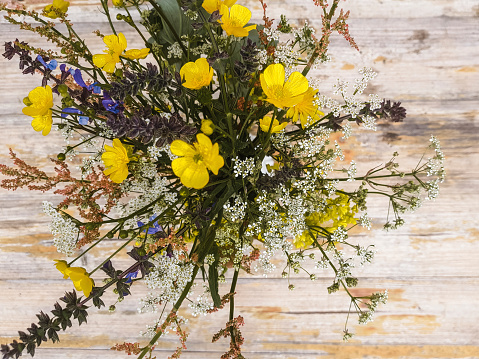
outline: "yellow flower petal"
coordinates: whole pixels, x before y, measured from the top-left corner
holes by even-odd
[[[201,133],[196,135],[197,142],[192,145],[180,140],[175,141],[170,145],[170,149],[173,153],[182,157],[176,159],[172,161],[172,169],[176,176],[180,177],[181,182],[187,187],[199,189],[207,185],[209,179],[208,168],[216,175],[220,168],[224,166],[224,159],[219,154],[219,147],[217,143],[213,145],[210,139],[205,134]]]
[[[53,260],[58,263],[55,264],[56,269],[60,271],[64,276],[64,279],[66,279],[69,277],[66,273],[66,269],[69,268],[67,262],[63,260]]]
[[[200,58],[193,62],[189,62],[182,66],[180,70],[180,74],[181,78],[185,80],[182,86],[192,89],[199,89],[210,84],[213,77],[214,71],[209,65],[205,58]]]
[[[203,119],[202,121],[201,128],[200,130],[206,135],[211,135],[214,131],[214,126],[212,121],[208,119]]]
[[[150,49],[148,48],[145,48],[141,49],[131,49],[126,51],[122,56],[129,59],[133,60],[138,59],[142,59],[146,58],[149,53]]]
[[[175,155],[180,156],[187,156],[191,157],[195,155],[196,153],[194,147],[185,142],[181,140],[176,140],[171,143],[170,148],[171,152]]]
[[[104,163],[106,168],[103,172],[105,175],[109,176],[112,181],[116,183],[120,183],[124,181],[128,175],[128,168],[127,164],[130,162],[127,150],[123,145],[119,139],[113,139],[113,147],[105,145],[105,151],[102,155],[102,159]]]
[[[235,4],[237,0],[223,0],[225,1],[219,0],[204,0],[202,6],[207,12],[211,14],[212,13],[217,10],[219,10],[222,4],[227,5],[225,6],[230,7]]]
[[[275,106],[279,108],[291,107],[297,105],[303,98],[305,93],[309,87],[307,79],[303,75],[298,72],[293,72],[285,83],[285,72],[282,64],[274,64],[269,66],[265,69],[264,73],[260,75],[260,79],[262,88],[267,97],[266,101],[271,103]]]
[[[53,120],[52,119],[52,113],[50,109],[45,115],[34,116],[32,121],[31,124],[34,130],[38,132],[42,130],[42,135],[45,136],[49,134],[51,130]]]
[[[199,162],[197,163],[193,162],[184,170],[180,178],[182,183],[187,187],[198,189],[205,187],[209,180],[208,172],[205,164]]]
[[[236,4],[229,9],[225,4],[221,4],[219,10],[222,17],[219,21],[223,29],[228,35],[232,35],[236,37],[243,37],[247,36],[251,30],[256,28],[256,25],[252,25],[245,28],[244,27],[249,21],[251,18],[251,11],[247,8],[243,6]]]

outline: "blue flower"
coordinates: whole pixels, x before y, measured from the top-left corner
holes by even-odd
[[[164,230],[163,229],[159,224],[156,220],[153,224],[153,227],[149,226],[148,230],[143,230],[143,232],[145,232],[148,234],[154,234]],[[138,227],[142,227],[146,225],[143,222],[139,221],[137,221],[137,222]],[[150,223],[153,219],[154,221],[157,216],[158,215],[154,215],[149,218]]]
[[[92,91],[96,94],[100,94],[101,93],[101,89],[98,85],[97,87],[97,82],[94,83],[90,85],[86,85],[82,77],[81,70],[77,69],[70,69],[69,72],[73,75],[74,79],[78,85],[90,91]]]
[[[69,115],[67,114],[77,114],[81,116],[78,116],[78,121],[80,125],[87,125],[89,121],[89,117],[83,115],[83,112],[75,108],[69,107],[70,108],[66,108],[62,109],[62,113],[60,117],[65,118]]]
[[[57,61],[54,59],[50,61],[49,62],[48,64],[44,61],[41,55],[38,55],[36,59],[38,61],[43,65],[46,69],[55,70],[57,66]]]
[[[104,99],[102,100],[102,104],[106,110],[115,114],[118,114],[122,108],[122,104],[121,102],[117,102],[110,98],[108,94],[104,92]]]
[[[132,282],[132,279],[136,278],[138,274],[138,268],[136,271],[132,272],[126,274],[124,278],[126,279],[128,279],[124,282],[128,284]]]

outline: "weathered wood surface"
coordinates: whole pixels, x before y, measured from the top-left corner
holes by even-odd
[[[437,200],[426,204],[414,215],[408,215],[406,225],[398,231],[386,233],[379,229],[384,220],[384,202],[373,205],[370,211],[377,225],[376,230],[357,232],[358,243],[375,243],[378,251],[374,264],[359,270],[361,289],[390,291],[389,303],[379,309],[374,322],[366,326],[350,325],[358,335],[348,344],[341,343],[341,334],[349,303],[344,293],[326,294],[331,274],[318,272],[320,280],[312,283],[302,275],[292,281],[298,289],[291,293],[277,272],[267,278],[250,276],[239,278],[237,312],[246,317],[244,355],[251,358],[479,358],[479,269],[478,220],[479,158],[477,153],[479,117],[479,2],[472,0],[362,0],[340,3],[351,10],[350,29],[362,51],[357,53],[337,36],[331,46],[332,63],[316,73],[329,92],[329,84],[338,77],[353,80],[361,66],[371,66],[380,74],[372,83],[371,91],[384,97],[401,100],[408,110],[408,119],[402,124],[382,125],[376,133],[358,132],[347,154],[349,158],[354,157],[363,171],[386,161],[394,151],[399,151],[401,163],[412,165],[419,159],[431,133],[440,137],[447,160],[448,177]],[[2,191],[0,198],[0,343],[15,339],[17,330],[25,330],[37,312],[51,310],[54,300],[70,287],[52,267],[52,259],[59,257],[51,246],[46,217],[41,214],[41,200],[56,200],[52,194]],[[112,358],[121,355],[107,349],[117,342],[142,340],[137,334],[156,318],[152,315],[136,315],[137,300],[146,290],[139,288],[134,297],[127,298],[113,315],[104,310],[92,310],[88,325],[71,329],[61,337],[61,343],[42,345],[37,358]],[[0,163],[7,163],[9,146],[25,159],[43,166],[48,166],[48,157],[56,154],[63,140],[52,134],[45,138],[31,130],[28,119],[21,114],[22,98],[39,82],[39,78],[19,75],[16,62],[8,62],[1,58],[0,63],[1,77],[0,119],[2,127]],[[220,312],[208,317],[192,318],[189,324],[190,336],[184,358],[219,358],[226,348],[226,342],[211,344],[211,336],[226,322],[227,312]],[[91,32],[93,28],[108,31],[93,1],[72,1],[70,13],[80,33],[87,37],[92,49],[99,51],[104,47]],[[319,30],[320,16],[317,8],[306,0],[269,0],[269,17],[278,19],[282,12],[298,23],[306,19]],[[33,43],[34,37],[2,22],[0,26],[0,41],[10,41],[17,37]],[[112,251],[116,243],[110,241],[85,257],[83,265],[92,270],[99,262],[101,256]],[[170,335],[160,343],[157,358],[166,358],[177,345],[176,336]],[[258,1],[238,1],[252,8],[254,20],[260,21],[262,14]],[[139,45],[131,30],[121,26],[131,46]],[[47,3],[29,1],[30,7],[39,9]]]

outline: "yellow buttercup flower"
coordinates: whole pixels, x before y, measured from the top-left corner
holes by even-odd
[[[271,126],[272,117],[268,116],[263,116],[265,117],[260,120],[260,127],[263,131],[267,133],[269,131],[270,125],[271,127],[271,133],[278,133],[282,131],[288,124],[288,122],[284,122],[280,124],[278,120],[276,119],[273,120],[273,124]]]
[[[100,68],[109,73],[114,73],[116,64],[120,62],[120,56],[127,47],[127,42],[125,37],[122,33],[118,33],[118,35],[109,35],[104,37],[103,40],[107,47],[107,50],[104,50],[105,54],[97,54],[93,55],[93,61],[94,65]]]
[[[145,48],[141,49],[131,49],[124,52],[124,54],[120,55],[131,60],[139,59],[143,59],[146,58],[149,53],[150,49],[148,48]]]
[[[243,6],[235,4],[230,9],[225,5],[221,3],[220,12],[221,18],[219,21],[223,29],[228,35],[232,35],[236,37],[247,37],[250,31],[256,28],[256,25],[244,27],[249,21],[251,18],[251,11],[247,8]]]
[[[127,178],[128,174],[128,167],[129,159],[127,149],[123,145],[119,139],[113,139],[113,147],[105,145],[105,151],[102,155],[102,159],[105,165],[106,169],[103,171],[105,175],[109,176],[112,181],[116,183],[121,183]]]
[[[192,89],[199,89],[210,84],[214,73],[213,68],[211,68],[205,58],[200,58],[193,62],[189,62],[182,66],[180,70],[180,74],[181,78],[185,80],[182,86]]]
[[[118,35],[109,35],[104,37],[103,41],[107,46],[107,50],[104,50],[105,54],[97,54],[93,55],[93,61],[94,65],[100,68],[109,73],[114,73],[116,64],[120,62],[120,56],[133,60],[138,59],[144,59],[149,53],[149,48],[137,49],[132,49],[125,51],[127,46],[127,42],[125,37],[122,33],[118,33]]]
[[[112,4],[117,7],[122,7],[123,5],[123,0],[112,0]]]
[[[313,89],[314,88],[309,87],[304,96],[302,100],[296,105],[292,107],[287,111],[286,116],[292,118],[294,123],[300,120],[302,128],[305,128],[308,124],[313,124],[319,120],[325,114],[318,110],[318,106],[314,104],[315,99],[316,100],[315,96],[318,91]]]
[[[203,119],[201,125],[201,132],[209,136],[210,135],[214,132],[214,125],[212,121],[212,120],[207,119]]]
[[[60,271],[64,276],[64,279],[67,279],[68,277],[68,275],[66,273],[66,269],[69,268],[69,267],[66,261],[62,260],[53,260],[58,263],[55,264],[56,269]]]
[[[56,262],[55,267],[64,275],[64,279],[70,278],[74,285],[76,290],[84,292],[85,298],[89,296],[94,286],[94,282],[89,276],[85,269],[81,267],[69,267],[66,261],[62,260],[53,260]]]
[[[210,139],[205,134],[201,133],[196,136],[197,141],[191,145],[181,140],[176,140],[171,143],[170,148],[171,152],[176,155],[182,157],[172,160],[172,168],[175,175],[179,177],[184,186],[199,189],[205,187],[209,180],[208,169],[217,175],[220,168],[224,166],[224,161],[223,157],[219,155],[219,147],[217,143],[213,145]]]
[[[53,0],[53,4],[52,4],[45,6],[43,15],[48,17],[54,19],[59,17],[59,13],[64,14],[68,11],[68,8],[70,3],[68,1],[60,0]]]
[[[261,85],[263,90],[267,97],[265,100],[270,103],[279,108],[291,107],[295,106],[302,101],[305,94],[309,87],[307,78],[298,72],[293,72],[285,83],[285,70],[283,64],[273,64],[268,66],[260,76]]]
[[[221,5],[225,5],[229,8],[235,4],[237,0],[223,0],[225,1],[219,0],[204,0],[202,6],[207,12],[211,14],[215,11],[220,10]]]
[[[81,267],[70,267],[65,270],[65,274],[69,276],[72,281],[74,285],[76,290],[84,292],[85,298],[89,296],[94,286],[94,281],[89,276],[85,269]]]
[[[35,131],[42,131],[42,135],[45,136],[49,134],[51,130],[52,124],[52,114],[51,107],[53,107],[53,98],[52,91],[51,87],[47,85],[46,87],[37,87],[29,93],[28,98],[30,105],[22,109],[22,112],[26,115],[33,117],[31,125]]]

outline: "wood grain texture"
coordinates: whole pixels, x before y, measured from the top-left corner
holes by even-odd
[[[374,243],[378,251],[374,264],[358,270],[360,285],[359,293],[388,289],[390,293],[389,303],[377,312],[376,321],[366,326],[350,325],[357,335],[350,343],[342,343],[341,334],[349,303],[344,292],[327,295],[326,288],[331,283],[331,272],[317,272],[319,279],[312,283],[302,274],[292,281],[298,288],[291,293],[277,271],[267,278],[244,276],[239,279],[237,310],[245,319],[243,334],[245,338],[244,355],[248,358],[479,358],[479,313],[477,295],[479,291],[479,215],[478,211],[479,167],[479,3],[474,0],[362,0],[341,2],[351,13],[350,29],[361,50],[357,52],[338,36],[334,37],[330,52],[333,62],[313,74],[321,79],[326,93],[338,76],[353,82],[361,66],[372,66],[379,74],[368,90],[384,97],[402,101],[409,113],[405,123],[381,125],[377,133],[358,131],[346,151],[347,158],[357,160],[360,173],[388,160],[394,150],[400,153],[399,161],[407,168],[414,165],[421,155],[430,135],[434,134],[440,139],[445,153],[448,176],[436,201],[426,203],[417,213],[406,215],[407,224],[397,231],[386,233],[379,228],[384,221],[385,203],[379,201],[372,204],[369,212],[377,225],[375,230],[356,232],[358,244]],[[37,312],[51,310],[54,302],[69,286],[52,267],[52,259],[59,258],[51,244],[47,218],[41,214],[41,200],[59,201],[51,194],[1,191],[0,199],[0,344],[12,340],[34,320]],[[121,355],[107,349],[117,342],[142,340],[137,333],[154,321],[155,315],[136,315],[137,301],[147,291],[140,286],[133,295],[120,304],[115,315],[103,310],[92,310],[88,325],[73,328],[62,335],[60,343],[42,345],[36,357],[40,359],[73,358],[113,358]],[[28,119],[21,114],[22,98],[40,82],[37,77],[20,75],[16,62],[8,62],[2,58],[0,62],[0,119],[2,134],[0,138],[0,163],[8,163],[8,147],[12,148],[25,160],[48,167],[48,158],[55,155],[64,140],[53,134],[44,138],[31,130]],[[190,318],[188,348],[183,358],[219,358],[227,346],[226,340],[211,345],[211,337],[227,320],[227,312],[219,312],[207,317]],[[98,12],[95,0],[72,1],[69,14],[93,51],[99,51],[104,47],[91,32],[95,28],[107,33],[108,29]],[[297,25],[306,20],[319,30],[320,14],[312,2],[304,0],[269,0],[268,16],[278,19],[283,12]],[[0,42],[17,38],[34,43],[35,37],[0,20]],[[113,252],[116,242],[103,243],[84,258],[82,266],[93,269],[105,254]],[[178,344],[174,335],[169,335],[158,345],[157,358],[166,358]],[[240,1],[253,10],[253,20],[260,23],[262,15],[259,1]],[[133,32],[124,25],[118,25],[132,46],[140,45]],[[28,0],[30,8],[40,9],[49,2]],[[120,268],[128,264],[128,258],[122,255],[117,262]]]

